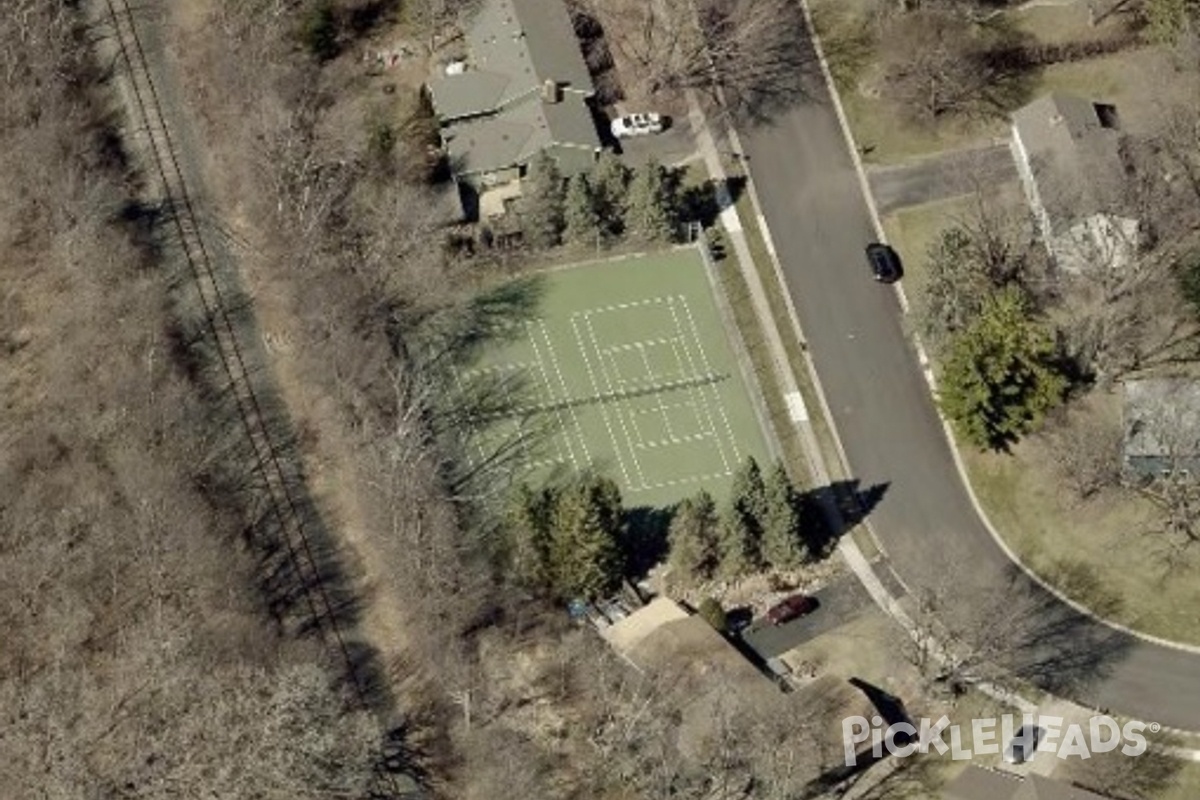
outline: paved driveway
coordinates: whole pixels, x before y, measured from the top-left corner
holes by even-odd
[[[872,524],[898,573],[910,585],[940,586],[950,577],[953,592],[946,602],[972,604],[984,626],[992,613],[1003,613],[993,599],[1002,591],[1024,592],[1044,602],[1022,651],[1028,662],[1024,676],[1087,704],[1176,727],[1200,730],[1200,657],[1119,634],[1072,611],[1027,581],[1009,581],[1012,565],[991,537],[968,499],[914,352],[905,334],[895,293],[870,281],[862,264],[862,249],[875,235],[851,158],[823,83],[812,87],[812,97],[744,136],[749,162],[783,269],[853,473],[865,485],[889,485],[889,490],[871,515]]]
[[[997,185],[1020,180],[1008,144],[1000,144],[947,152],[901,165],[869,168],[868,178],[879,213],[886,214],[901,208],[974,193],[977,189],[992,192]]]
[[[854,618],[863,610],[872,606],[873,602],[863,586],[853,574],[848,574],[813,595],[819,602],[818,608],[811,614],[778,626],[772,626],[760,619],[742,633],[742,639],[765,660],[777,657],[807,641]]]
[[[635,167],[644,164],[649,160],[654,160],[668,167],[686,162],[695,158],[697,154],[695,140],[690,122],[685,114],[671,119],[667,128],[662,133],[620,139],[615,141],[622,159],[630,166]]]

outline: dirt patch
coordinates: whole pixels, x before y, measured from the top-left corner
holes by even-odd
[[[389,594],[387,575],[379,570],[384,561],[372,544],[364,519],[362,478],[356,467],[356,455],[343,408],[313,375],[313,365],[306,360],[308,331],[303,324],[306,293],[322,289],[273,271],[242,202],[241,183],[247,176],[231,174],[212,150],[201,145],[193,155],[204,179],[208,212],[239,246],[234,251],[248,296],[253,300],[259,328],[277,387],[301,436],[304,466],[313,493],[329,525],[348,546],[353,555],[351,570],[359,576],[363,634],[383,655],[388,664],[404,650],[406,623],[399,600]],[[195,45],[209,35],[216,3],[198,0],[190,3],[171,4],[161,20],[161,34],[167,46],[160,82],[165,92],[187,96],[188,88],[176,81],[176,76],[187,74]],[[203,96],[180,105],[189,119],[175,121],[200,132],[221,122],[218,116],[211,114]]]

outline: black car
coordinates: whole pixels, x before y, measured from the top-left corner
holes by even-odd
[[[898,254],[889,246],[881,243],[870,243],[866,249],[866,256],[875,280],[882,283],[893,283],[902,277],[902,268]]]

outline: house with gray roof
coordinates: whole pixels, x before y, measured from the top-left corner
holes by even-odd
[[[943,800],[1107,800],[1105,796],[1033,773],[1024,776],[969,765],[944,787],[941,795]]]
[[[1123,383],[1124,466],[1131,474],[1148,478],[1158,477],[1167,473],[1200,475],[1200,381],[1188,378],[1149,378],[1138,380],[1128,380]]]
[[[443,141],[456,177],[480,188],[502,184],[522,177],[529,163],[541,152],[551,154],[566,177],[587,170],[602,147],[589,104],[595,90],[569,15],[562,0],[486,0],[464,30],[469,53],[466,60],[427,82],[426,88],[440,122]]]
[[[1047,93],[1012,114],[1011,146],[1023,187],[1049,253],[1059,267],[1075,274],[1093,267],[1121,267],[1137,253],[1139,221],[1129,214],[1125,200],[1128,176],[1121,148],[1120,120],[1115,106],[1063,93]]]

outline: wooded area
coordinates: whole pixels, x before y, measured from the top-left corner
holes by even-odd
[[[6,643],[0,655],[0,706],[4,714],[0,776],[7,797],[293,796],[304,792],[364,794],[370,787],[381,739],[377,721],[352,705],[322,649],[282,634],[264,613],[254,565],[238,520],[214,505],[202,482],[205,465],[221,457],[208,406],[181,371],[168,337],[167,282],[148,223],[154,211],[139,204],[139,180],[122,138],[103,70],[87,47],[83,20],[72,3],[23,2],[0,17],[4,85],[0,97],[0,156],[7,194],[0,210],[0,384],[4,401],[0,453],[0,600]]]

